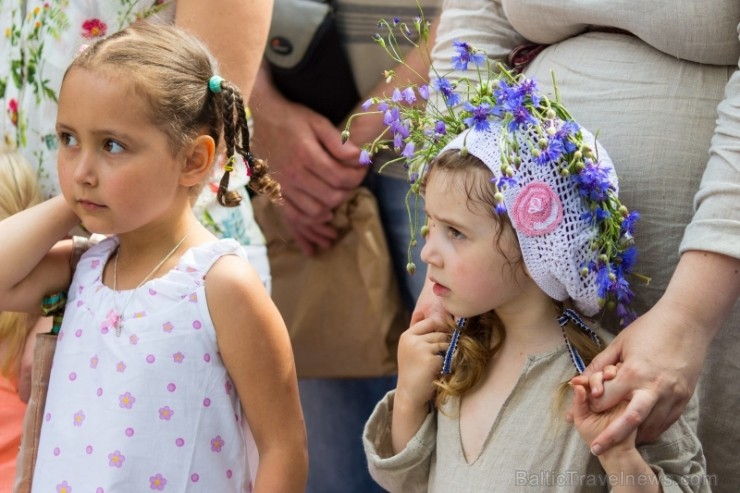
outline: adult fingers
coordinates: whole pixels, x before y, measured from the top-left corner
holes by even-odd
[[[591,450],[595,455],[599,455],[613,446],[625,440],[647,417],[655,405],[658,397],[653,393],[645,390],[638,390],[634,394],[625,409],[596,437],[591,444]]]
[[[659,437],[666,429],[679,419],[688,400],[663,398],[658,400],[656,405],[652,409],[648,416],[638,429],[638,434],[637,438],[638,442],[648,442],[653,441]]]

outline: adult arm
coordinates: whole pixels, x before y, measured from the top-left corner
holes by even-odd
[[[340,131],[327,119],[306,106],[289,101],[274,87],[267,64],[263,62],[260,68],[250,103],[255,127],[253,145],[254,153],[267,159],[282,187],[284,202],[282,210],[287,225],[300,248],[309,256],[317,247],[328,248],[336,237],[336,230],[327,223],[333,218],[333,210],[344,201],[363,179],[368,169],[358,165],[359,148],[351,144],[342,146]]]
[[[740,294],[740,200],[740,69],[732,75],[727,86],[724,100],[718,107],[718,120],[710,151],[710,158],[695,200],[696,212],[686,231],[681,247],[683,253],[666,291],[656,305],[621,333],[604,352],[595,359],[585,373],[586,377],[608,364],[623,361],[623,369],[609,388],[613,389],[591,404],[597,409],[603,409],[623,399],[631,401],[625,413],[596,438],[592,446],[596,451],[605,450],[628,435],[635,427],[640,426],[638,441],[653,439],[677,419],[695,388],[711,341],[735,305]]]
[[[254,149],[259,155],[267,157],[283,187],[285,201],[283,212],[287,224],[298,244],[306,254],[312,254],[317,247],[329,248],[338,233],[329,223],[333,216],[333,210],[351,195],[364,178],[369,168],[359,165],[360,146],[374,139],[383,129],[382,118],[366,116],[355,118],[350,129],[350,140],[342,146],[341,135],[344,125],[337,128],[327,119],[307,107],[287,100],[273,85],[266,62],[260,68],[251,103],[255,125]],[[423,56],[419,50],[411,49],[405,63],[394,67],[396,74],[394,85],[417,84],[421,83],[428,69],[428,56]],[[383,95],[389,87],[383,79],[362,100]],[[350,114],[362,112],[359,104]]]
[[[243,94],[245,101],[249,99],[266,42],[272,13],[273,0],[220,0],[216,2],[209,2],[202,0],[177,0],[175,24],[190,31],[204,41],[219,62],[221,75],[237,85]]]

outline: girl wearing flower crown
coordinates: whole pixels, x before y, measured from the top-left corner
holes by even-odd
[[[586,392],[600,388],[620,370],[613,366],[591,378],[590,385],[567,385],[605,345],[609,335],[586,324],[579,314],[594,315],[605,305],[613,305],[624,320],[629,320],[631,292],[628,280],[635,257],[632,236],[636,216],[619,203],[617,181],[610,158],[589,132],[570,119],[559,104],[539,95],[533,82],[504,73],[468,92],[470,98],[444,121],[413,120],[401,106],[395,125],[409,125],[407,143],[419,138],[427,148],[407,156],[417,177],[412,186],[423,194],[428,223],[422,230],[426,242],[421,254],[435,294],[445,311],[454,315],[458,326],[452,330],[436,319],[426,319],[411,326],[401,337],[398,353],[399,373],[397,388],[380,402],[366,425],[364,443],[372,476],[390,492],[435,491],[709,491],[701,447],[688,423],[681,419],[656,442],[637,446],[634,435],[598,458],[591,454],[587,445],[610,421],[617,410],[598,415],[590,410]],[[416,158],[436,148],[441,150],[429,165]],[[447,128],[467,128],[455,136],[444,134]],[[436,83],[441,96],[450,102],[443,83]]]
[[[65,289],[68,298],[56,349],[33,480],[33,491],[141,491],[298,492],[304,489],[307,466],[305,436],[290,345],[284,323],[239,244],[233,240],[218,240],[196,220],[191,207],[210,171],[223,134],[227,166],[218,196],[222,205],[236,205],[241,198],[227,189],[236,161],[252,175],[250,187],[278,199],[279,187],[268,175],[266,165],[251,156],[243,101],[237,87],[217,76],[213,58],[199,41],[177,28],[139,23],[85,48],[72,62],[61,86],[57,126],[60,147],[58,169],[63,194],[1,222],[0,309],[36,313],[43,298]],[[90,248],[74,266],[70,264],[72,245],[57,241],[80,222],[87,230],[112,236]]]

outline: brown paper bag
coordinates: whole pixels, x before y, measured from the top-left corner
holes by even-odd
[[[400,333],[408,327],[408,318],[401,301],[375,198],[367,189],[361,188],[337,209],[333,223],[340,231],[339,238],[331,249],[307,258],[294,243],[284,224],[279,207],[262,196],[252,200],[256,218],[266,237],[272,278],[272,297],[287,324],[293,348],[299,378],[328,377],[372,377],[396,373],[396,350]]]
[[[36,460],[41,429],[52,363],[57,341],[57,334],[45,333],[36,335],[32,367],[32,377],[31,392],[24,418],[20,449],[16,465],[16,475],[14,493],[27,493],[31,491],[32,481]]]

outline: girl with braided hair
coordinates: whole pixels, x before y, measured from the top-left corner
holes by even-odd
[[[285,325],[241,247],[234,239],[219,240],[198,221],[191,206],[212,172],[216,155],[222,155],[224,171],[218,190],[219,204],[236,206],[242,198],[227,188],[233,174],[249,173],[251,189],[279,200],[281,187],[269,176],[267,165],[251,155],[243,99],[236,86],[218,76],[214,59],[200,41],[175,27],[139,23],[84,48],[72,62],[62,82],[56,128],[60,144],[58,168],[62,194],[0,222],[2,271],[0,275],[0,310],[36,313],[43,298],[66,290],[67,301],[53,364],[33,482],[33,491],[241,491],[298,492],[305,487],[307,463],[305,436],[291,349]],[[89,249],[70,270],[71,243],[60,240],[79,223],[89,231],[111,236]]]

